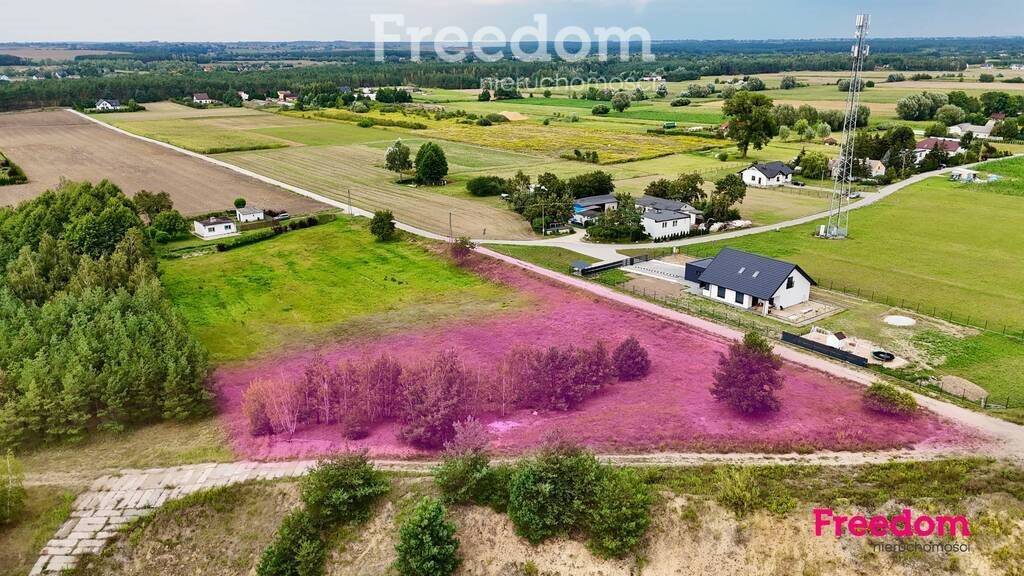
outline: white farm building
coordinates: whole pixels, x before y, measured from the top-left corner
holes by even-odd
[[[238,234],[238,230],[234,221],[227,218],[213,217],[202,220],[193,221],[194,228],[193,233],[197,236],[204,239],[214,239]]]
[[[237,220],[241,223],[258,221],[262,221],[265,217],[263,209],[252,207],[242,207],[235,210]]]
[[[684,279],[698,284],[703,296],[745,309],[760,309],[766,316],[771,309],[783,309],[806,302],[810,297],[810,286],[817,284],[798,265],[726,247],[716,256],[686,263]]]

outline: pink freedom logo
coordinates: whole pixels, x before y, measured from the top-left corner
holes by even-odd
[[[815,520],[815,536],[822,536],[831,525],[834,537],[840,537],[846,533],[856,537],[872,536],[881,537],[889,535],[897,537],[928,536],[970,536],[969,521],[963,516],[946,516],[914,515],[910,509],[903,509],[901,513],[893,517],[875,516],[868,518],[864,516],[851,516],[835,515],[832,509],[813,509]]]

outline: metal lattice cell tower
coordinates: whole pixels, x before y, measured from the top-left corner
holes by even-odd
[[[849,225],[849,212],[848,207],[852,190],[853,167],[855,162],[854,151],[857,123],[857,115],[860,93],[863,88],[861,78],[864,64],[870,48],[866,42],[869,26],[870,16],[865,13],[856,17],[856,42],[852,48],[852,67],[844,120],[843,137],[838,162],[833,175],[833,191],[831,199],[828,223],[821,231],[822,238],[841,239],[847,236]]]

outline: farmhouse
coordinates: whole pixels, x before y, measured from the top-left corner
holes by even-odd
[[[793,170],[781,161],[775,161],[762,164],[754,164],[739,173],[743,181],[748,185],[758,187],[781,186],[792,182],[792,178]]]
[[[243,207],[235,209],[236,218],[240,223],[257,221],[261,221],[265,218],[263,209],[252,207]]]
[[[297,101],[298,97],[290,91],[277,91],[279,103],[289,103]]]
[[[113,99],[100,99],[96,101],[95,108],[97,110],[115,110],[120,109],[121,106],[119,100]]]
[[[574,213],[570,220],[574,224],[585,226],[593,222],[607,211],[617,209],[617,200],[613,195],[607,194],[580,198],[574,201],[573,207]]]
[[[954,138],[950,138],[930,137],[917,142],[914,153],[915,158],[915,162],[920,163],[928,153],[937,147],[945,151],[951,156],[960,154],[965,151],[961,146],[959,140]]]
[[[685,280],[698,284],[703,296],[745,309],[760,309],[766,316],[772,308],[781,310],[808,301],[810,296],[810,286],[817,284],[798,265],[726,247],[721,250],[717,256],[687,263],[684,275]]]
[[[208,93],[193,93],[193,103],[200,105],[207,105],[211,104],[215,102],[215,100],[209,97]]]
[[[966,122],[948,127],[949,134],[959,137],[969,132],[973,133],[974,137],[980,139],[989,139],[996,122],[995,120],[990,120],[984,125],[976,125]]]
[[[224,237],[239,234],[234,222],[227,218],[213,217],[202,220],[193,221],[194,229],[193,233],[203,239],[211,239]]]
[[[691,205],[678,201],[645,195],[636,200],[636,205],[642,211],[641,222],[645,232],[652,238],[656,240],[668,237],[689,234],[697,224],[704,214]]]
[[[237,91],[236,93],[239,98],[244,102],[244,101],[248,101],[250,100],[250,96],[247,92],[243,91]]]

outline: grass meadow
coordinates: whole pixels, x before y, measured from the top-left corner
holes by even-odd
[[[445,318],[463,318],[516,306],[519,301],[513,294],[454,266],[417,243],[402,241],[378,243],[361,220],[343,218],[329,224],[293,232],[245,248],[193,258],[162,262],[163,283],[176,306],[183,313],[215,362],[240,361],[297,347],[306,347],[327,339],[335,340],[420,326]]]

